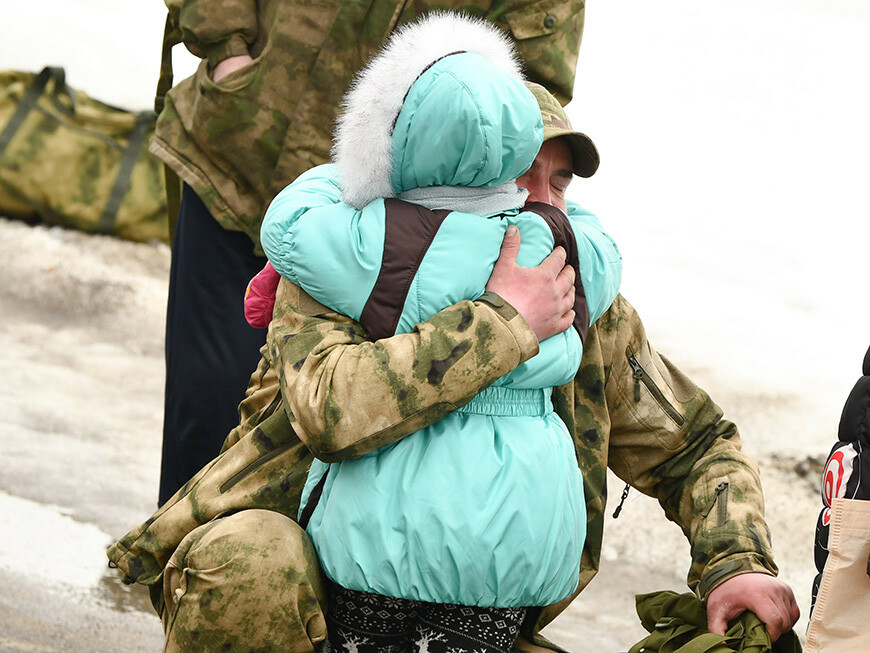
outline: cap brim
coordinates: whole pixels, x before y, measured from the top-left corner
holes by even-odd
[[[557,137],[564,137],[572,153],[574,174],[586,178],[591,177],[597,171],[600,161],[599,155],[596,147],[590,138],[584,134],[566,129],[551,127],[545,127],[543,137],[545,141]]]

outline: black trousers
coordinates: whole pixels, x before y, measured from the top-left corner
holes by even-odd
[[[245,233],[225,230],[215,220],[197,195],[185,184],[173,241],[167,313],[165,354],[166,358],[165,405],[159,502],[160,506],[218,453],[227,434],[238,422],[237,404],[243,399],[248,381],[259,360],[259,350],[265,342],[265,330],[252,328],[245,320],[243,302],[247,282],[265,265],[265,259],[254,255],[252,242]]]

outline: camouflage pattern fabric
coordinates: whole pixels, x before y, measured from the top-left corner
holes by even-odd
[[[168,235],[163,164],[144,147],[154,129],[156,115],[151,111],[135,113],[103,103],[84,92],[68,87],[63,68],[47,67],[37,74],[14,71],[0,71],[0,213],[12,217],[96,233],[107,234],[139,242],[166,241]]]
[[[166,563],[187,534],[225,512],[264,507],[294,519],[311,452],[327,460],[358,456],[394,441],[440,418],[537,351],[537,342],[523,319],[496,295],[457,304],[420,325],[415,332],[372,343],[358,324],[323,307],[287,281],[282,280],[261,366],[254,375],[241,408],[242,424],[229,435],[223,452],[154,515],[110,548],[109,559],[126,573],[128,581],[160,588]],[[554,396],[557,411],[572,432],[584,481],[588,524],[577,595],[595,576],[600,562],[606,501],[606,470],[608,466],[624,481],[659,500],[669,518],[680,526],[691,544],[690,588],[703,600],[718,583],[745,572],[775,573],[757,466],[740,451],[740,435],[711,398],[650,346],[638,315],[621,295],[590,330],[575,382],[560,387]],[[560,650],[537,633],[571,603],[576,594],[557,604],[531,612],[516,650]],[[163,611],[161,591],[153,593],[158,611]]]
[[[635,596],[637,613],[644,627],[651,634],[632,646],[628,653],[669,653],[675,651],[682,653],[801,653],[801,646],[797,635],[792,629],[784,633],[773,644],[764,624],[753,612],[746,611],[731,623],[724,636],[707,632],[707,613],[704,605],[692,594],[678,594],[669,590]]]
[[[320,573],[314,548],[304,531],[289,518],[272,511],[247,510],[211,522],[192,531],[181,543],[167,565],[163,589],[166,608],[163,614],[163,624],[167,635],[165,653],[179,653],[193,651],[247,651],[291,653],[309,651],[327,636],[323,610],[327,600],[325,582]]]
[[[459,9],[490,20],[511,35],[525,64],[528,78],[550,89],[564,104],[570,100],[585,17],[584,0],[527,2],[512,0],[449,2],[385,2],[381,0],[329,1],[229,0],[165,0],[187,49],[204,59],[194,75],[180,82],[167,94],[151,149],[193,189],[224,228],[246,232],[258,247],[261,216],[276,194],[305,170],[328,161],[333,123],[341,100],[352,77],[391,32],[425,12],[438,9]],[[255,62],[215,83],[211,80],[211,68],[227,56],[250,54]]]

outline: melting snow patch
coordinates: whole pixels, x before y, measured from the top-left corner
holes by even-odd
[[[77,521],[61,513],[63,509],[58,506],[44,505],[0,492],[0,529],[3,545],[0,549],[0,567],[28,576],[36,576],[74,588],[88,589],[96,588],[105,571],[107,563],[105,551],[112,538],[95,526]]]

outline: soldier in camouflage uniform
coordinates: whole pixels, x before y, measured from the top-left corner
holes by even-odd
[[[563,104],[570,101],[585,15],[584,0],[529,2],[514,0],[385,2],[378,0],[317,0],[165,0],[179,39],[203,61],[193,76],[180,82],[167,94],[151,148],[185,183],[174,239],[167,322],[167,373],[163,455],[159,504],[165,501],[218,451],[222,436],[235,425],[235,412],[264,336],[246,325],[239,300],[249,279],[264,266],[259,247],[259,224],[268,204],[281,189],[305,171],[328,160],[334,116],[352,75],[397,27],[432,9],[459,9],[494,22],[515,40],[528,78],[552,90]]]
[[[469,401],[481,389],[536,354],[542,333],[563,331],[574,317],[551,305],[553,278],[510,264],[520,242],[507,240],[484,297],[449,306],[412,332],[371,343],[361,325],[326,308],[285,280],[281,280],[266,348],[240,408],[241,423],[228,435],[223,451],[148,520],[109,548],[110,563],[124,570],[126,582],[146,584],[166,629],[167,651],[229,650],[309,651],[325,637],[323,581],[309,540],[295,522],[301,491],[313,455],[327,461],[359,457],[434,422]],[[587,531],[577,592],[560,603],[530,612],[514,649],[518,651],[562,650],[538,634],[589,584],[599,568],[604,524],[607,467],[639,491],[657,498],[670,519],[679,524],[692,546],[688,585],[707,603],[710,629],[724,634],[726,622],[748,608],[760,615],[775,639],[794,624],[799,614],[790,588],[776,578],[757,465],[741,451],[739,432],[710,397],[650,346],[638,314],[621,295],[590,330],[576,379],[554,392],[555,408],[573,436],[586,496]],[[539,92],[547,142],[531,170],[519,180],[534,199],[564,208],[565,170],[570,180],[571,157],[563,136],[571,130],[564,113],[553,99]],[[544,302],[559,325],[540,326]],[[559,273],[561,261],[549,266]]]

